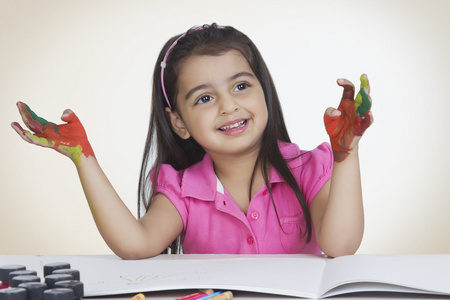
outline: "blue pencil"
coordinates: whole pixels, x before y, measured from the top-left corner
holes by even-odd
[[[196,298],[196,300],[201,300],[208,299],[221,294],[223,292],[216,292],[214,293],[200,298]]]

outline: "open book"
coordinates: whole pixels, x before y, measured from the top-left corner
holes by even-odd
[[[21,264],[32,270],[36,270],[41,277],[43,265],[50,262],[69,262],[72,268],[80,271],[86,297],[169,290],[209,288],[223,290],[245,291],[308,298],[321,298],[356,292],[375,292],[379,291],[409,293],[418,293],[450,295],[450,255],[355,255],[331,259],[318,255],[160,255],[151,259],[126,261],[112,255],[100,256],[27,256],[6,255],[0,256],[0,265],[13,264]]]

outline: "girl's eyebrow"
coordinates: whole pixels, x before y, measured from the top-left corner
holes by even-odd
[[[197,86],[193,88],[186,94],[185,99],[186,100],[188,100],[192,95],[194,93],[199,90],[204,89],[210,86],[211,85],[203,84],[198,86]]]
[[[188,100],[192,95],[194,93],[199,90],[207,88],[211,85],[208,84],[202,84],[200,85],[195,87],[190,90],[189,91],[186,95],[184,100]],[[228,81],[230,81],[236,79],[240,77],[250,77],[255,78],[255,75],[249,72],[243,71],[242,71],[230,77]]]
[[[241,72],[240,72],[230,77],[229,80],[233,80],[240,77],[250,77],[255,78],[255,75],[249,72],[243,71]]]

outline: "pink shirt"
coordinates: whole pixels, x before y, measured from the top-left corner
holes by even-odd
[[[295,195],[289,186],[272,166],[270,173],[270,185],[282,228],[280,226],[266,186],[262,187],[251,200],[246,214],[240,210],[235,202],[224,189],[214,172],[212,159],[206,154],[202,161],[182,171],[176,171],[169,165],[162,165],[155,189],[155,193],[162,193],[169,198],[180,214],[184,225],[182,236],[183,252],[188,253],[266,254],[305,253],[321,253],[313,233],[311,242],[306,244],[306,237],[301,235],[306,229],[301,208]],[[308,207],[316,194],[331,176],[333,165],[333,155],[329,144],[323,143],[313,150],[288,163],[297,180]],[[280,143],[280,150],[284,158],[291,158],[307,151],[300,150],[296,144]]]

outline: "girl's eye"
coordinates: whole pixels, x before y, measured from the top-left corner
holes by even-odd
[[[249,85],[248,83],[243,82],[238,84],[235,87],[234,91],[241,91],[246,89],[250,86]]]
[[[206,103],[212,100],[212,97],[208,95],[204,95],[199,98],[198,99],[195,104],[201,104]]]

